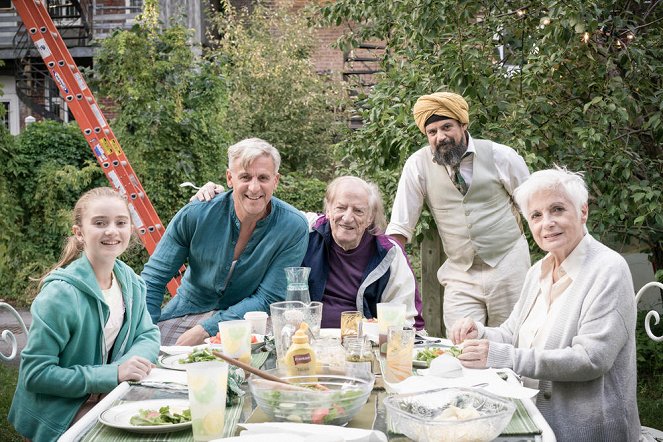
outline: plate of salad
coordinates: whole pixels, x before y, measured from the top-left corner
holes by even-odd
[[[190,363],[218,360],[212,353],[212,349],[205,347],[198,347],[188,354],[166,355],[159,358],[158,363],[162,368],[184,371],[186,370],[186,364]]]
[[[99,420],[103,425],[138,433],[163,433],[183,430],[191,426],[191,419],[189,401],[185,399],[157,399],[123,403],[110,408],[99,415]]]
[[[449,347],[437,347],[415,348],[413,352],[413,366],[417,368],[429,368],[431,361],[437,357],[446,354],[456,357],[462,353],[462,349],[456,346]]]

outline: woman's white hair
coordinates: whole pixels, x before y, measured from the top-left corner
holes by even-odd
[[[528,204],[533,195],[542,191],[549,191],[558,192],[564,195],[573,205],[580,216],[582,207],[588,202],[588,192],[587,187],[581,172],[571,172],[561,167],[556,166],[553,168],[535,172],[522,184],[515,189],[513,196],[516,203],[519,207],[522,214],[527,220],[528,214]]]
[[[379,190],[376,184],[364,180],[358,177],[350,176],[341,176],[333,180],[327,187],[324,199],[324,211],[327,213],[334,201],[340,185],[345,183],[349,183],[356,188],[360,188],[364,189],[368,196],[369,214],[373,221],[369,227],[369,233],[376,235],[383,233],[386,226],[386,220],[382,198]]]
[[[240,165],[244,168],[248,168],[249,164],[259,157],[264,156],[269,156],[272,158],[274,165],[274,172],[277,173],[280,166],[281,158],[278,150],[266,141],[259,138],[247,138],[233,145],[228,148],[228,168],[232,170],[233,163],[238,160]]]

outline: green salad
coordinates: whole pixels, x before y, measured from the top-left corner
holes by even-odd
[[[211,350],[208,348],[204,348],[200,349],[196,349],[185,358],[179,360],[179,362],[183,364],[190,363],[219,360],[220,359],[213,355]]]
[[[432,360],[444,354],[448,354],[454,357],[458,357],[463,351],[457,347],[453,346],[452,347],[445,349],[437,347],[427,348],[420,350],[417,354],[415,358],[418,361],[422,361],[429,365]]]
[[[158,410],[140,409],[138,414],[135,415],[130,418],[130,424],[136,426],[144,426],[167,425],[183,423],[191,421],[190,409],[184,409],[181,413],[171,412],[169,406],[164,406]]]

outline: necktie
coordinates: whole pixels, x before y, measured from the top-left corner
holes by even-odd
[[[465,195],[468,189],[468,187],[460,172],[460,164],[453,166],[453,173],[452,180],[455,186],[459,191],[463,195]]]

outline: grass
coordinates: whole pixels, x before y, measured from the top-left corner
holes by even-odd
[[[0,426],[0,440],[7,442],[22,442],[23,438],[15,431],[7,419],[18,376],[18,369],[15,367],[0,363],[0,419],[2,419]]]

